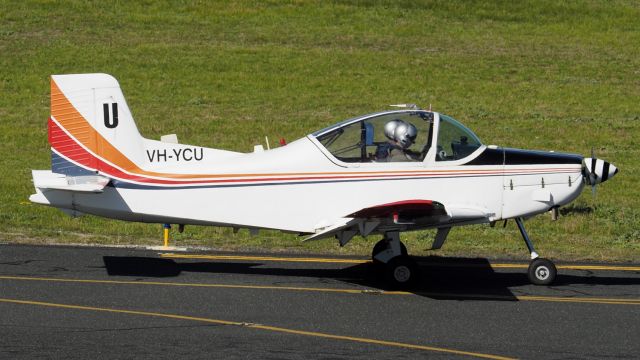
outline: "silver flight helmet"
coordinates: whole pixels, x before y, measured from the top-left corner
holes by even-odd
[[[395,140],[394,135],[395,130],[398,125],[402,123],[403,123],[403,121],[398,119],[394,119],[386,123],[384,127],[384,133],[386,137],[390,140]]]
[[[417,129],[413,124],[402,121],[401,123],[397,125],[394,131],[394,138],[397,143],[404,149],[406,149],[412,145],[415,141],[417,134]]]

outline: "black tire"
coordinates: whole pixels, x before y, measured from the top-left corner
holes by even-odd
[[[548,285],[552,283],[555,279],[557,274],[557,270],[553,262],[547,259],[541,258],[537,258],[530,263],[528,270],[528,277],[531,282],[536,285]]]
[[[379,261],[375,259],[376,254],[377,255],[388,248],[388,243],[389,239],[384,238],[383,239],[377,242],[374,246],[372,252],[372,260],[374,263]],[[401,254],[403,255],[407,255],[408,253],[406,246],[401,242],[400,241]]]
[[[403,255],[392,258],[385,266],[385,280],[388,286],[393,289],[398,289],[407,290],[413,288],[416,284],[420,276],[419,272],[419,268],[413,259],[406,255]]]

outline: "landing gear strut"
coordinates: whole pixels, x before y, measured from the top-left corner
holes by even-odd
[[[386,237],[376,243],[372,251],[372,261],[375,263],[380,263],[380,261],[376,259],[376,256],[389,248],[389,245],[390,239]],[[400,247],[402,256],[403,255],[407,255],[408,253],[406,247],[404,243],[400,242]]]
[[[372,258],[373,264],[383,272],[385,280],[390,287],[397,289],[408,289],[415,285],[419,276],[419,268],[413,259],[409,257],[405,245],[400,241],[399,232],[390,232],[385,234],[385,238],[378,242],[374,247],[372,254]]]
[[[549,285],[554,281],[557,274],[557,270],[553,262],[544,258],[540,258],[536,252],[524,226],[522,218],[516,218],[515,221],[531,255],[532,260],[528,268],[528,277],[531,282],[536,285]]]

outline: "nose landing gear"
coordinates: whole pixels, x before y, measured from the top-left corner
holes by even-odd
[[[531,255],[532,260],[528,268],[528,277],[531,282],[536,285],[550,285],[555,279],[557,274],[557,270],[553,262],[544,258],[540,258],[536,252],[524,226],[522,218],[516,218],[515,221]]]

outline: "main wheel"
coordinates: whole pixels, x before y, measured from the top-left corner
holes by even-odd
[[[387,249],[389,245],[389,240],[385,238],[375,244],[373,249],[372,252],[372,261],[374,262],[378,262],[375,258],[375,256],[379,254],[381,252]],[[400,241],[401,254],[403,255],[407,255],[408,253],[406,246],[401,242]]]
[[[552,283],[555,279],[557,274],[557,270],[554,264],[550,260],[542,258],[537,258],[530,263],[528,270],[528,277],[531,282],[536,285],[548,285]]]
[[[385,265],[385,280],[390,287],[394,289],[410,289],[417,283],[419,276],[419,268],[415,262],[408,255],[401,255],[393,258]]]

